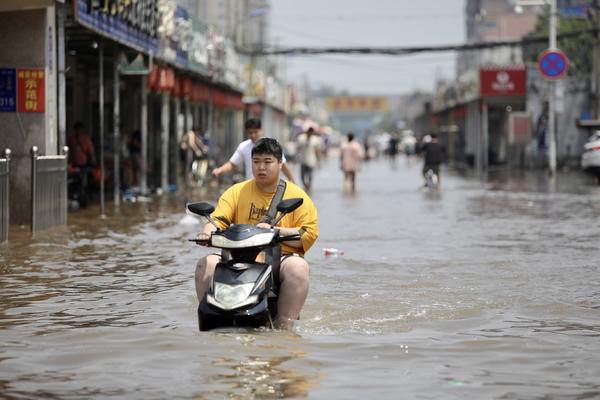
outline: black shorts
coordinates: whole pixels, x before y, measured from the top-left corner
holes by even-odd
[[[438,163],[438,165],[432,165],[434,164],[428,165],[427,164],[423,166],[423,168],[422,172],[424,176],[427,172],[427,171],[431,169],[435,174],[439,176],[439,171],[440,167]]]

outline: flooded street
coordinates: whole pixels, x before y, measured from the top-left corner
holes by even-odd
[[[11,242],[0,246],[0,398],[102,399],[107,398],[148,399],[181,398],[208,399],[278,398],[345,399],[356,398],[483,399],[583,399],[600,397],[600,224],[600,192],[577,173],[561,174],[553,190],[540,173],[507,178],[491,174],[487,182],[445,171],[440,195],[421,191],[420,163],[373,161],[365,165],[358,177],[358,193],[353,196],[342,193],[342,178],[335,158],[315,174],[314,200],[320,215],[320,238],[307,256],[311,266],[311,291],[295,333],[274,331],[198,333],[193,275],[196,261],[210,250],[189,243],[201,226],[183,224],[185,197],[160,198],[151,203],[124,204],[119,215],[110,210],[107,220],[99,220],[97,207],[69,214],[69,226],[31,239],[26,230],[11,232]],[[327,258],[321,251],[334,246],[345,254]]]

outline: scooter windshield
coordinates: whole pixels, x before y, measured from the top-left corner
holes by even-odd
[[[244,239],[238,240],[233,240],[221,235],[217,235],[213,234],[211,238],[211,245],[218,248],[233,249],[245,248],[262,246],[270,244],[275,236],[275,232],[265,232],[263,233],[259,233]]]

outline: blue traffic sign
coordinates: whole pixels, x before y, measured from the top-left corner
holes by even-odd
[[[0,112],[15,112],[17,103],[16,98],[16,69],[12,68],[0,68]]]
[[[541,53],[538,59],[538,68],[543,76],[548,79],[553,80],[561,79],[563,77],[567,74],[569,67],[569,60],[565,53],[557,49],[548,49]]]

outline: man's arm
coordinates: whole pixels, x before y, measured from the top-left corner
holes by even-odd
[[[297,228],[274,227],[279,230],[280,237],[284,237],[289,236],[300,235],[299,228]],[[303,247],[301,240],[295,240],[293,241],[285,241],[285,244],[295,248],[302,249]],[[262,228],[271,228],[271,225],[266,223],[262,222],[256,225]]]
[[[289,182],[295,183],[292,171],[291,170],[289,167],[287,162],[286,162],[282,164],[282,171],[286,177],[287,177]]]
[[[229,160],[219,167],[213,170],[212,174],[216,177],[223,173],[231,172],[238,164],[243,164],[243,156],[241,148],[244,143],[243,141],[236,149],[232,156],[231,156]]]
[[[202,240],[204,241],[209,239],[212,233],[216,230],[215,226],[210,223],[210,222],[206,224],[205,225],[202,232],[197,235],[196,239],[198,240]],[[200,243],[197,244],[201,245],[205,245],[206,244]]]
[[[231,171],[235,168],[235,163],[234,165],[231,161],[227,161],[227,162],[220,166],[221,167],[215,168],[212,172],[213,176],[217,177],[223,173],[227,173]]]
[[[311,199],[307,195],[304,199],[304,203],[295,212],[300,211],[299,215],[293,223],[297,227],[275,227],[280,230],[280,236],[300,235],[300,240],[294,241],[286,241],[285,244],[291,247],[303,250],[303,252],[307,252],[317,239],[318,237],[318,222],[317,211]],[[271,226],[264,223],[259,223],[257,226],[268,228]]]

